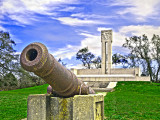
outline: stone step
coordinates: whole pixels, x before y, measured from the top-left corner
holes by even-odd
[[[109,86],[108,84],[107,88],[114,88],[117,84],[117,82],[109,82]]]
[[[113,90],[113,88],[91,88],[96,92],[112,92]]]

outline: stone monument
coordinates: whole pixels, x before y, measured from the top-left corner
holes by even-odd
[[[136,67],[137,68],[112,68],[112,40],[113,42],[112,34],[112,30],[102,30],[101,33],[101,59],[102,57],[101,68],[99,69],[71,69],[71,71],[75,73],[78,78],[79,79],[85,82],[87,82],[95,89],[93,90],[105,91],[109,91],[105,88],[103,88],[99,89],[101,85],[102,84],[104,85],[105,83],[121,81],[150,81],[150,77],[148,76],[141,76],[141,73],[140,68]],[[92,83],[95,83],[95,85],[92,85]],[[99,88],[98,87],[99,85]]]

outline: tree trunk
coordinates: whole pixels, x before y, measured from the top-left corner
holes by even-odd
[[[159,65],[157,70],[155,78],[156,78],[156,82],[158,82],[158,74],[160,70],[160,65]]]
[[[150,63],[150,61],[148,60],[146,60],[148,68],[148,71],[150,76],[150,80],[153,81],[152,76],[152,69]]]
[[[90,69],[90,64],[88,62],[88,69]]]

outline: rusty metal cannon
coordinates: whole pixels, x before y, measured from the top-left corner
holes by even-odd
[[[95,92],[81,81],[82,80],[77,79],[76,75],[69,70],[67,69],[58,62],[48,51],[45,45],[44,45],[40,43],[32,43],[25,47],[21,54],[20,59],[21,66],[26,70],[32,72],[33,72],[47,82],[47,83],[52,87],[48,89],[51,90],[53,89],[59,96],[66,97],[70,97],[76,95],[85,95],[95,93]]]

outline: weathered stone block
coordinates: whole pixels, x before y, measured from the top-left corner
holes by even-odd
[[[103,110],[104,112],[104,100],[103,95],[98,94],[86,95],[75,95],[74,97],[66,98],[52,97],[47,95],[43,95],[39,94],[40,95],[30,95],[28,98],[28,112],[27,119],[30,120],[103,120],[104,115]]]
[[[50,113],[51,120],[72,120],[73,116],[73,97],[67,98],[51,97],[50,102],[50,106],[51,112],[50,110],[51,115]]]
[[[27,115],[27,119],[30,120],[50,120],[49,115],[50,117],[50,111],[49,113],[50,109],[50,97],[46,95],[42,94],[38,94],[34,95],[30,95],[28,98],[28,104]]]
[[[103,95],[99,95],[93,94],[95,95],[91,94],[93,95],[78,95],[73,98],[74,99],[73,102],[73,120],[101,120],[105,119],[103,118],[104,114],[103,111],[104,113],[104,104]]]

